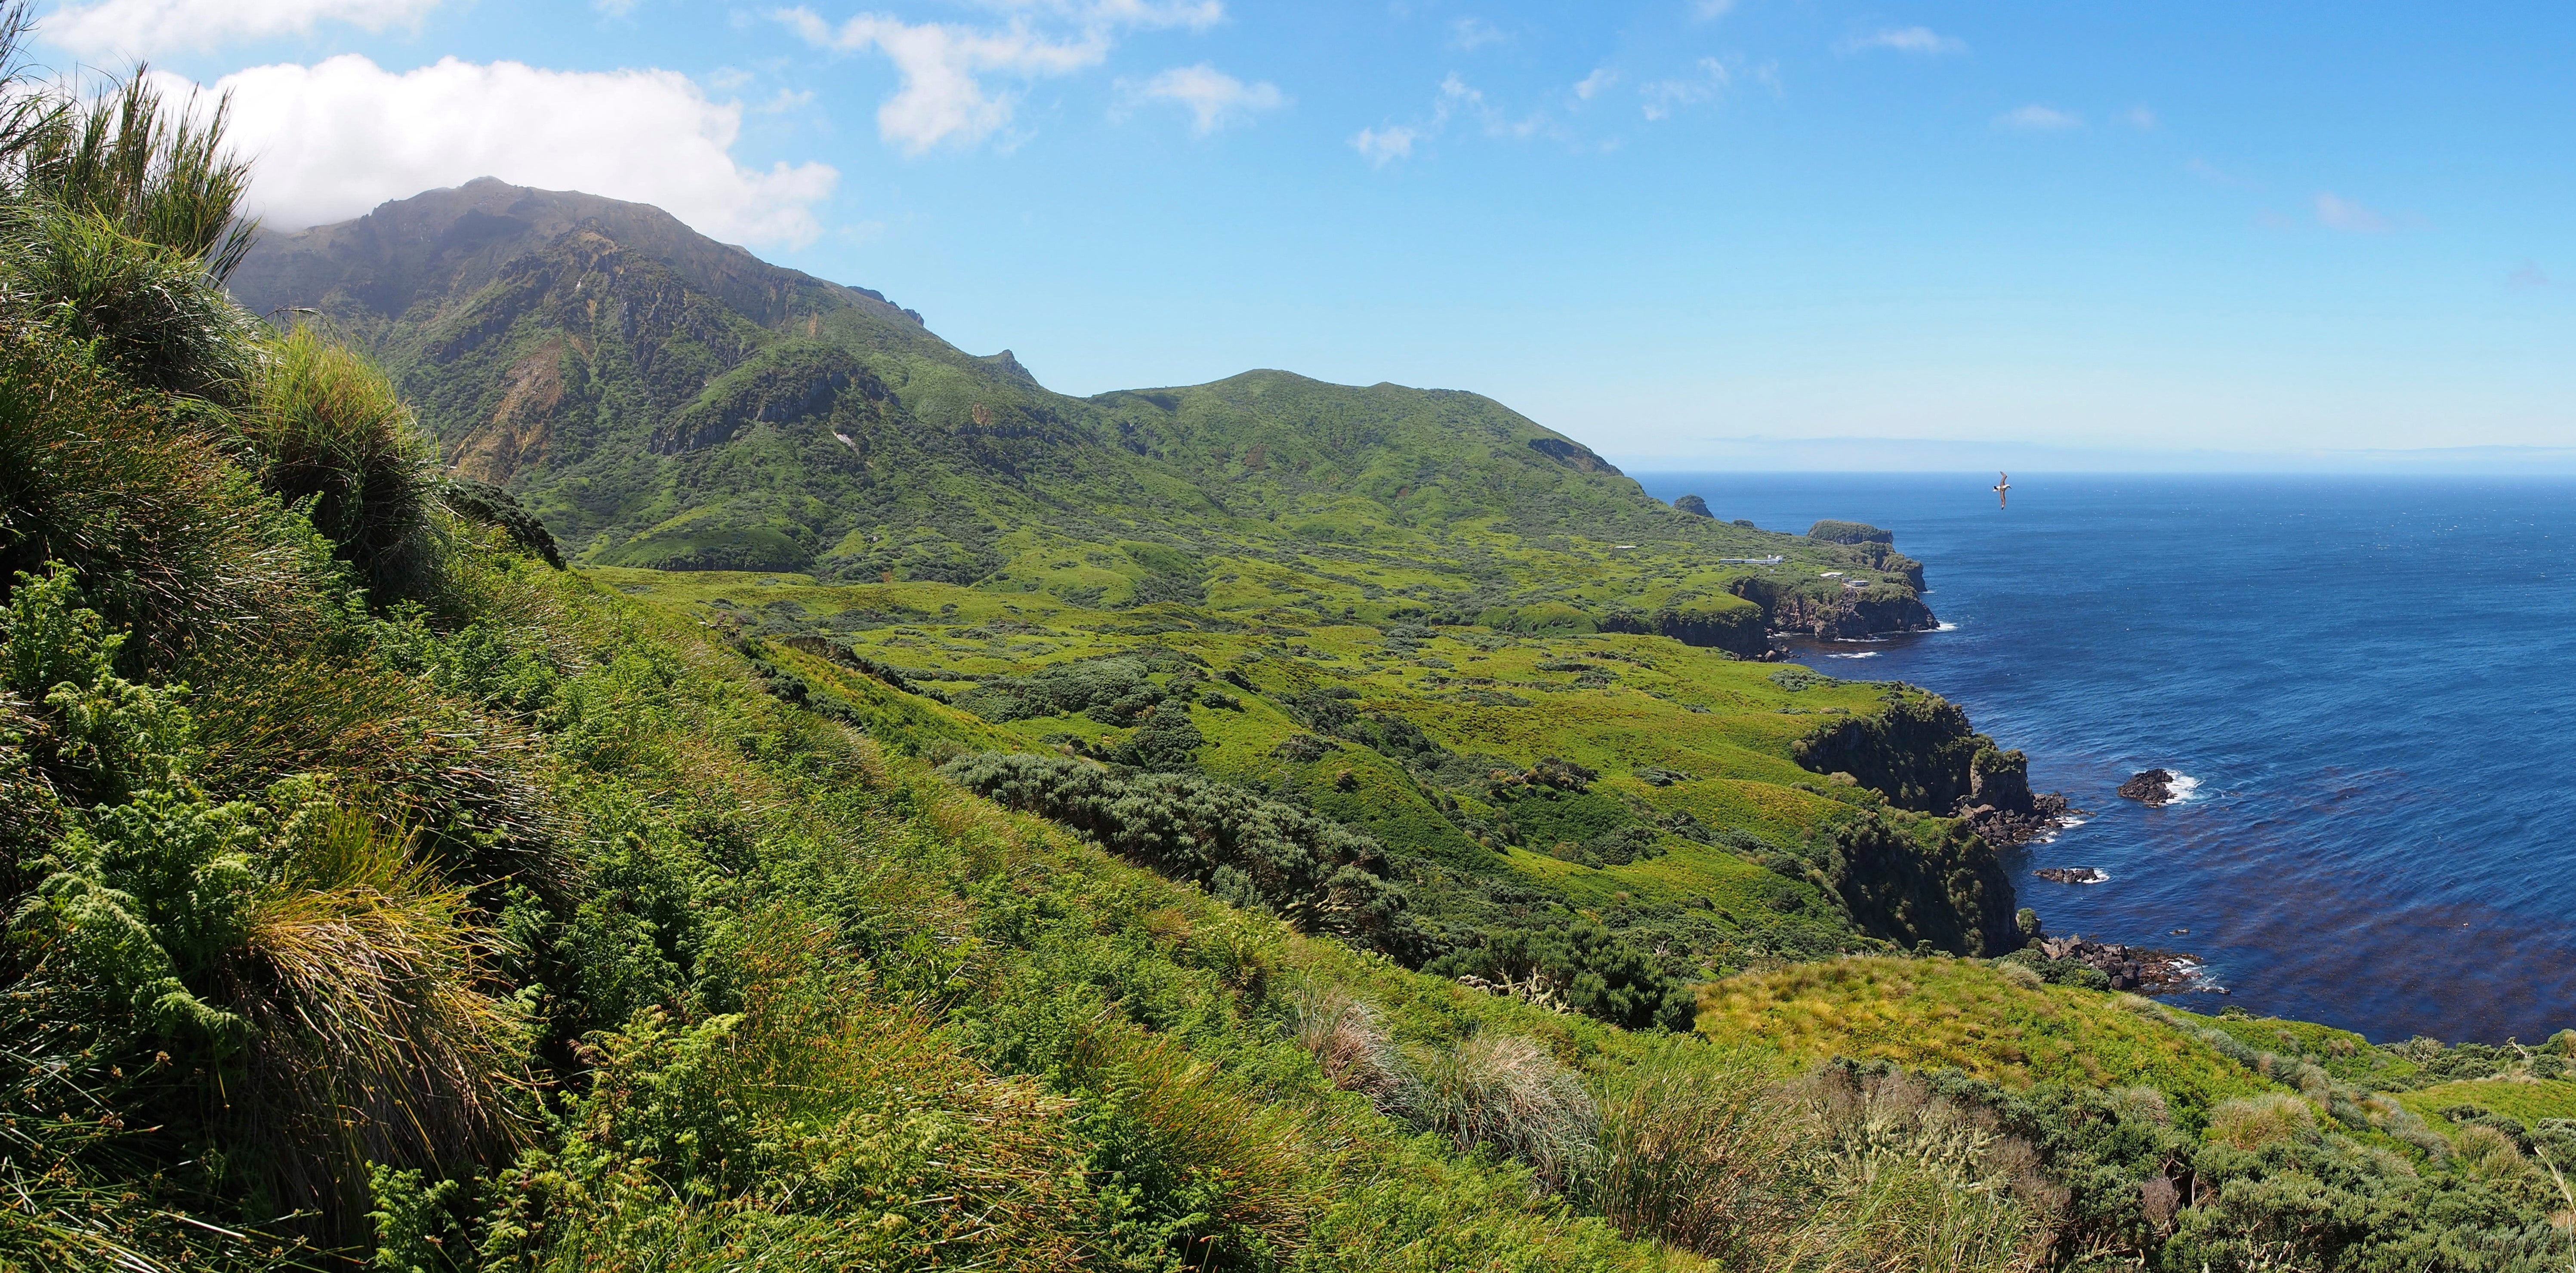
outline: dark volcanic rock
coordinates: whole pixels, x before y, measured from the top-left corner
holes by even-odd
[[[2178,775],[2162,767],[2138,773],[2116,790],[2120,797],[2136,800],[2150,807],[2161,807],[2174,799],[2173,784]]]
[[[2060,793],[2034,793],[2028,784],[2026,755],[2018,750],[2002,750],[1989,745],[1978,748],[1969,765],[1969,793],[1960,799],[1955,814],[1992,845],[2007,847],[2045,837],[2080,814]]]
[[[2092,884],[2108,881],[2108,875],[2097,868],[2085,867],[2056,867],[2039,869],[2033,873],[2042,880],[2070,884]]]
[[[2026,808],[2016,809],[1987,805],[1965,804],[1956,814],[1989,843],[2001,848],[2041,839],[2083,814],[2059,793],[2037,793],[2030,796]]]
[[[2181,952],[2090,942],[2079,935],[2044,939],[2037,943],[2038,953],[2051,960],[2073,960],[2100,971],[2110,979],[2111,989],[2161,995],[2201,987],[2197,961]]]
[[[1684,494],[1673,501],[1673,507],[1682,513],[1705,518],[1713,518],[1713,513],[1703,498],[1695,494]]]

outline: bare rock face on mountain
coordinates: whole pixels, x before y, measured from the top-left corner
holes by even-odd
[[[1701,496],[1694,494],[1684,494],[1673,501],[1673,507],[1684,514],[1713,519],[1714,515],[1709,506]]]

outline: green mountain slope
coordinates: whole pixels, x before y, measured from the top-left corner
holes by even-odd
[[[1102,800],[1175,801],[1320,828],[1211,854],[1147,837],[1133,851],[1249,905],[1340,914],[1338,934],[1413,966],[1559,992],[1584,1011],[1632,1024],[1688,1022],[1691,981],[1764,959],[1925,947],[1992,956],[2021,944],[2012,889],[1991,847],[1959,820],[1977,757],[2000,755],[1955,712],[1916,712],[1931,728],[1893,748],[1941,772],[1908,784],[1868,764],[1800,764],[1803,739],[1897,711],[1909,693],[1735,662],[1768,655],[1774,631],[1872,632],[1921,626],[1920,568],[1879,537],[1839,542],[1766,532],[1661,505],[1588,449],[1474,393],[1331,385],[1272,370],[1196,386],[1071,398],[1047,392],[1011,358],[964,355],[881,298],[775,268],[691,234],[656,209],[482,181],[261,245],[230,284],[250,307],[309,311],[383,356],[458,473],[513,487],[590,570],[720,628],[771,641],[774,674],[915,754],[977,757],[972,780],[1112,842],[1129,832],[1083,810]]]
[[[1840,545],[1739,527],[1661,506],[1586,448],[1474,393],[1347,387],[1262,371],[1205,386],[1071,398],[1046,391],[1006,353],[982,359],[954,349],[883,298],[774,267],[691,233],[657,209],[483,181],[386,205],[360,220],[264,240],[231,280],[236,295],[255,312],[313,315],[382,358],[460,473],[508,485],[586,562],[655,568],[794,570],[833,580],[920,580],[1039,589],[1111,605],[1158,598],[1056,563],[1067,546],[1145,542],[1176,550],[1162,588],[1189,594],[1230,555],[1399,562],[1413,573],[1402,594],[1424,613],[1480,614],[1498,607],[1561,605],[1544,622],[1647,630],[1758,655],[1766,628],[1858,635],[1929,625],[1916,566],[1881,544]],[[1724,561],[1781,556],[1775,567]]]
[[[1845,683],[1618,626],[1577,583],[1559,597],[1434,625],[1392,615],[1402,591],[1504,562],[1584,559],[1506,524],[1429,529],[1419,579],[1376,539],[1218,537],[1214,528],[1062,550],[1102,582],[1082,605],[1005,569],[967,580],[564,568],[505,495],[452,481],[377,370],[342,347],[262,327],[220,293],[221,242],[243,172],[142,84],[118,100],[0,118],[0,155],[113,144],[133,162],[13,166],[0,190],[0,1059],[0,1269],[96,1271],[1111,1270],[1127,1273],[1494,1270],[2419,1270],[2540,1273],[2568,1259],[2576,1030],[2538,1046],[2377,1045],[2315,1023],[2196,1016],[2095,989],[2100,971],[2038,956],[1781,959],[1694,987],[1653,987],[1675,949],[1628,943],[1609,924],[1671,903],[1764,931],[1841,938],[1979,913],[1976,836],[1914,803],[2011,795],[2020,770],[1919,690]],[[480,296],[510,274],[472,249],[441,259]],[[719,337],[739,311],[684,307]]]

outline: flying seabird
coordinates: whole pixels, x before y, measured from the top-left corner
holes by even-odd
[[[2010,486],[2008,474],[1999,472],[1999,481],[1992,489],[1998,496],[1998,503],[1999,509],[2006,507]]]

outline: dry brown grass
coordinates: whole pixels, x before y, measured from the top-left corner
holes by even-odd
[[[1413,1081],[1404,1069],[1392,1038],[1371,1006],[1343,988],[1312,981],[1296,990],[1289,1001],[1289,1026],[1299,1046],[1313,1056],[1334,1087],[1364,1095],[1382,1112],[1405,1112],[1417,1102]]]

